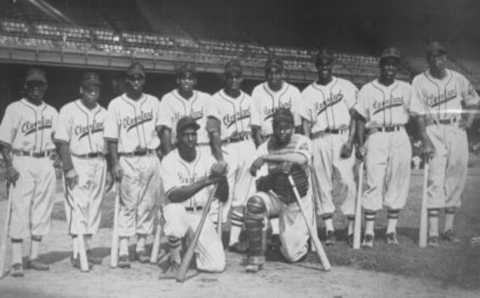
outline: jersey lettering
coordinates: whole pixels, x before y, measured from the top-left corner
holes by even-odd
[[[82,125],[77,125],[74,129],[74,134],[78,137],[78,141],[89,134],[89,131],[91,135],[92,134],[103,132],[104,128],[103,122],[96,122],[94,119],[93,123],[86,126]]]
[[[153,112],[151,111],[147,112],[141,111],[140,115],[139,116],[131,117],[128,116],[123,119],[123,126],[126,130],[127,132],[136,127],[137,126],[150,121],[153,119]]]
[[[31,122],[27,121],[22,124],[21,131],[24,135],[28,135],[35,132],[47,129],[51,129],[52,127],[52,119],[48,119],[42,118],[42,119],[35,122]]]
[[[391,98],[390,100],[384,101],[377,101],[373,103],[373,108],[372,113],[373,115],[377,113],[385,110],[390,109],[394,107],[402,106],[404,101],[403,98],[404,97],[397,97],[395,98]]]
[[[240,111],[233,114],[226,114],[223,118],[223,123],[226,127],[230,127],[231,126],[237,122],[250,117],[251,115],[250,110],[248,109],[241,109]]]

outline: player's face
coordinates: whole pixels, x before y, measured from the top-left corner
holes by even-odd
[[[385,80],[389,81],[394,80],[397,74],[398,70],[398,61],[394,58],[386,58],[384,59],[383,59],[380,65],[380,76]]]
[[[145,82],[145,77],[142,75],[138,74],[135,74],[131,75],[127,75],[125,80],[126,84],[127,91],[137,94],[142,93],[144,88]]]
[[[273,124],[273,135],[274,135],[276,139],[278,144],[283,145],[281,144],[286,144],[291,141],[290,140],[294,130],[293,124],[287,121],[280,121]]]
[[[186,73],[182,75],[177,79],[177,83],[180,90],[184,92],[192,92],[197,82],[195,75],[189,72]]]
[[[25,85],[26,97],[33,101],[37,102],[43,100],[46,91],[48,86],[44,82],[38,81],[30,81],[25,83]]]
[[[427,61],[429,65],[430,69],[431,69],[438,72],[439,71],[443,71],[446,67],[447,58],[446,54],[440,53],[442,54],[436,54],[430,55],[427,57]]]
[[[327,79],[331,77],[332,75],[333,63],[334,62],[328,59],[321,59],[317,65],[317,69],[319,76],[323,79]]]
[[[235,72],[231,72],[226,74],[225,75],[225,80],[226,88],[230,90],[240,90],[242,82],[243,82],[243,77],[241,73]]]
[[[99,97],[100,93],[100,86],[92,84],[88,84],[80,87],[80,94],[83,101],[88,105],[92,105],[96,103]]]
[[[181,134],[179,137],[179,145],[185,148],[191,149],[195,148],[195,147],[197,143],[197,131],[193,128],[186,128]]]
[[[266,79],[270,86],[272,86],[276,87],[281,86],[284,74],[282,70],[276,67],[272,67],[266,71]]]

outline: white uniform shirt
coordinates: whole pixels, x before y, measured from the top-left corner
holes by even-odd
[[[207,109],[207,116],[215,117],[217,119],[221,122],[221,138],[225,139],[231,136],[235,133],[250,132],[251,113],[252,103],[251,97],[244,92],[241,92],[240,96],[236,98],[233,98],[226,94],[223,89],[213,95]]]
[[[425,106],[426,111],[434,120],[454,119],[458,119],[462,111],[462,102],[468,106],[479,104],[480,100],[478,95],[471,83],[461,74],[452,70],[446,69],[446,78],[438,79],[432,77],[428,70],[416,76],[413,80],[412,85],[416,90],[421,103]]]
[[[197,156],[192,162],[188,162],[181,158],[177,148],[165,156],[161,164],[164,190],[167,196],[174,188],[182,186],[189,185],[198,181],[202,178],[209,176],[211,167],[216,161],[211,154],[207,154],[201,150],[197,150]],[[205,187],[190,198],[182,203],[186,207],[203,207],[206,203],[208,199],[211,187]]]
[[[160,125],[159,114],[159,102],[157,98],[148,94],[143,94],[141,98],[137,101],[131,99],[125,94],[113,99],[108,106],[108,113],[105,122],[104,138],[118,139],[118,152],[129,153],[139,149],[156,149],[161,143],[156,131],[156,127]]]
[[[0,141],[11,145],[13,149],[34,152],[43,152],[47,150],[51,150],[55,148],[52,137],[55,130],[58,113],[55,108],[43,102],[38,107],[25,99],[21,99],[12,103],[7,106],[4,117],[0,126]]]
[[[306,119],[312,123],[312,133],[314,133],[328,129],[344,129],[349,127],[350,121],[350,110],[356,103],[357,99],[358,89],[350,82],[344,79],[333,77],[331,81],[326,85],[321,85],[315,82],[312,83],[303,90],[302,95],[302,101],[299,107],[298,112],[302,118]]]
[[[385,86],[379,83],[378,80],[373,80],[363,86],[359,92],[358,99],[354,109],[367,120],[366,128],[400,125],[405,125],[408,121],[410,113],[419,114],[425,113],[422,105],[419,101],[413,88],[410,84],[402,81],[396,80],[389,86]]]
[[[206,131],[206,108],[209,103],[211,95],[194,89],[192,98],[187,99],[183,98],[179,93],[177,89],[175,89],[164,95],[160,103],[160,124],[171,129],[172,138],[172,142],[176,142],[176,125],[179,119],[185,116],[189,116],[196,120],[200,127],[198,131],[198,143],[209,143],[208,135]]]
[[[98,105],[91,110],[84,106],[80,99],[76,100],[68,103],[62,107],[59,114],[57,127],[55,135],[55,139],[69,143],[72,154],[81,155],[91,153],[105,153],[104,138],[104,122],[107,115],[106,109]]]
[[[272,125],[273,115],[276,109],[281,108],[287,108],[291,110],[294,115],[295,125],[296,126],[300,125],[300,119],[296,111],[297,106],[300,104],[301,98],[301,94],[298,88],[286,82],[283,82],[282,87],[279,91],[272,91],[269,87],[267,82],[263,82],[255,87],[252,93],[252,108],[251,125],[261,126],[262,134],[267,135],[272,134]]]

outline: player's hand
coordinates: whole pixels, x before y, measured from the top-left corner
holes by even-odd
[[[262,167],[265,161],[264,160],[262,157],[258,157],[252,164],[250,168],[250,172],[252,176],[256,176],[257,171]]]
[[[423,140],[422,145],[422,153],[425,158],[429,158],[433,157],[434,153],[435,153],[435,149],[429,137],[427,137]]]
[[[123,174],[123,170],[119,164],[118,163],[113,166],[112,167],[112,175],[115,181],[121,181],[122,178],[124,173]]]
[[[214,163],[211,168],[210,171],[210,175],[214,177],[221,176],[225,176],[227,172],[227,163],[223,161],[219,161],[215,163]]]
[[[77,172],[73,168],[69,170],[67,170],[64,174],[66,183],[68,188],[73,189],[78,183],[79,178]]]
[[[12,166],[11,165],[6,168],[5,177],[8,183],[15,185],[15,184],[18,179],[20,175],[18,171]]]
[[[356,158],[361,161],[363,161],[367,153],[366,146],[364,145],[360,146],[357,146],[356,154]]]
[[[344,159],[349,158],[351,155],[353,150],[353,146],[352,142],[351,142],[347,141],[349,142],[344,143],[341,148],[340,153],[340,157]]]

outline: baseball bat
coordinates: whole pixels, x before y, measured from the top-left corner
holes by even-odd
[[[117,182],[117,192],[115,196],[114,211],[113,223],[112,240],[111,247],[110,262],[110,266],[113,268],[117,267],[118,261],[119,246],[118,231],[118,220],[120,193],[120,182]]]
[[[309,221],[307,214],[307,212],[301,202],[300,196],[297,188],[293,179],[291,175],[288,176],[289,182],[295,195],[296,200],[299,206],[310,236],[313,241],[317,255],[319,258],[325,271],[329,271],[331,269],[331,265],[326,254],[322,245],[318,237],[316,229],[314,230]]]
[[[210,206],[215,198],[214,195],[216,191],[217,186],[215,186],[208,199],[204,207],[200,221],[195,231],[193,239],[187,249],[176,275],[176,282],[185,282],[187,272],[194,254],[198,241],[200,234],[201,233],[207,217],[210,210]]]
[[[157,222],[155,234],[152,246],[152,250],[150,258],[150,262],[152,263],[156,263],[158,259],[158,255],[159,251],[162,228],[162,227],[160,223],[160,216],[157,216],[158,224]]]
[[[361,235],[362,210],[362,195],[363,189],[364,167],[364,162],[362,161],[359,165],[358,172],[358,176],[357,195],[355,205],[354,223],[353,240],[353,249],[360,249]]]
[[[316,230],[318,229],[317,222],[317,214],[318,208],[320,208],[319,204],[321,203],[320,198],[321,194],[320,193],[320,189],[318,183],[318,178],[314,169],[313,166],[310,166],[310,170],[312,182],[313,191],[314,213],[314,225],[313,225]],[[314,245],[313,240],[310,240],[311,244],[312,251],[316,250]]]
[[[427,219],[427,196],[428,180],[429,164],[428,159],[425,163],[424,168],[423,191],[422,195],[421,210],[420,220],[419,235],[419,248],[423,248],[427,246],[427,228],[428,224]]]
[[[219,201],[218,203],[219,203],[217,218],[217,232],[219,236],[220,240],[222,240],[222,233],[223,215],[223,203]]]
[[[4,277],[6,274],[5,270],[6,264],[8,242],[9,238],[8,236],[11,214],[12,204],[12,200],[10,196],[9,185],[9,183],[7,183],[6,187],[7,203],[7,207],[5,219],[4,232],[1,239],[0,246],[1,244],[0,253],[0,279]]]

